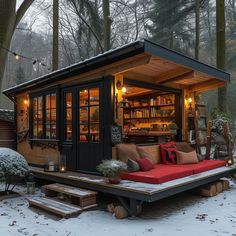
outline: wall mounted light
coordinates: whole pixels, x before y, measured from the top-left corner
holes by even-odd
[[[124,95],[127,91],[127,88],[124,86],[122,86],[122,92]]]

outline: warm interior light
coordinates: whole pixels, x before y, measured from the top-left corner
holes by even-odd
[[[188,99],[189,103],[192,103],[192,98],[190,98]]]
[[[127,91],[126,87],[124,85],[122,88],[122,93],[126,93]]]

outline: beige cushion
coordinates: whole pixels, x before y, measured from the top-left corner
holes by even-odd
[[[194,151],[186,153],[187,152],[176,151],[177,163],[178,164],[197,164],[199,162],[198,159],[196,151]]]
[[[194,151],[194,148],[191,147],[189,143],[185,142],[176,142],[176,148],[177,150],[182,152],[186,152],[186,153]]]
[[[140,159],[140,156],[136,148],[136,145],[134,144],[118,144],[117,146],[118,160],[122,161],[126,163],[128,160],[129,159],[135,160]]]
[[[137,149],[141,158],[148,158],[153,164],[157,164],[161,163],[160,146],[158,145],[153,145],[149,146],[137,146]]]

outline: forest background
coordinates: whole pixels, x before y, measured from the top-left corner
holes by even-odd
[[[110,48],[115,48],[139,39],[145,38],[211,65],[216,67],[217,63],[216,0],[210,0],[109,0],[59,0],[59,56],[58,67],[62,68],[72,64],[99,54]],[[21,58],[17,61],[14,54],[8,52],[6,65],[2,85],[2,89],[8,88],[48,73],[52,70],[53,26],[53,0],[35,0],[32,4],[15,30],[11,43],[10,50],[33,60]],[[225,0],[224,10],[225,16],[225,48],[226,54],[225,65],[225,70],[231,74],[231,82],[227,87],[227,101],[229,113],[233,120],[236,120],[236,111],[235,107],[236,95],[236,0]],[[202,95],[205,101],[209,111],[218,106],[217,102],[218,90],[214,90]],[[13,104],[4,95],[0,95],[0,108],[13,108]],[[20,5],[22,1],[17,1],[17,5]],[[109,8],[106,8],[106,4],[109,4]],[[35,59],[39,63],[33,63]]]

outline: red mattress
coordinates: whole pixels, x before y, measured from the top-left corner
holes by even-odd
[[[194,173],[193,172],[193,171],[185,168],[177,167],[171,167],[171,165],[157,164],[159,165],[155,165],[155,168],[149,171],[141,171],[129,173],[123,173],[121,177],[122,177],[122,179],[130,180],[138,182],[142,182],[154,184],[159,184],[172,180],[188,176]]]
[[[197,164],[191,164],[181,165],[182,166],[180,167],[190,170],[194,171],[193,172],[193,174],[197,174],[202,172],[210,170],[224,166],[225,166],[225,161],[219,160],[205,160],[201,162],[200,162]],[[181,166],[179,165],[171,165],[171,166],[177,168],[175,167]]]
[[[161,164],[155,165],[155,168],[149,171],[141,171],[128,173],[123,173],[121,177],[122,177],[122,179],[140,182],[155,184],[159,184],[170,181],[176,179],[188,176],[193,174],[197,174],[202,172],[220,167],[225,166],[225,161],[213,160],[204,160],[204,161],[197,164],[177,165],[167,165]]]

